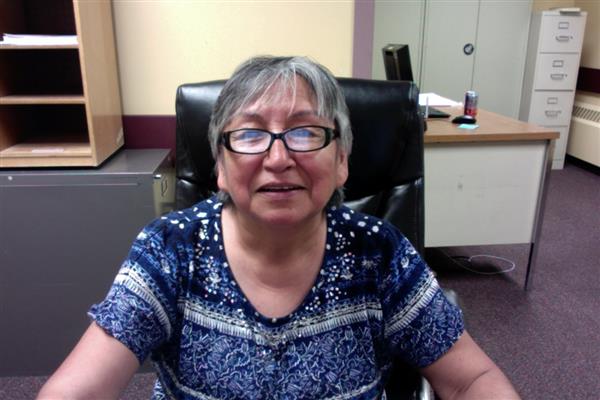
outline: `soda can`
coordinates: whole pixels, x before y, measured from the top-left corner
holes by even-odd
[[[464,114],[467,115],[471,116],[476,117],[478,109],[477,107],[478,101],[478,93],[474,91],[467,91],[465,95],[464,110]]]

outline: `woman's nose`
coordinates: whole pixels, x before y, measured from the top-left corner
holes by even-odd
[[[289,151],[282,140],[276,139],[278,140],[274,140],[264,159],[264,163],[266,167],[276,169],[285,169],[294,164],[294,160]]]

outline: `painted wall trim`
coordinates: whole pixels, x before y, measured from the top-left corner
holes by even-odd
[[[122,115],[125,143],[124,147],[131,149],[156,148],[166,148],[171,149],[172,154],[175,154],[175,142],[176,119],[175,115]]]
[[[374,24],[374,0],[355,0],[354,24],[353,41],[353,61],[352,76],[358,78],[371,79],[372,75],[372,55]]]

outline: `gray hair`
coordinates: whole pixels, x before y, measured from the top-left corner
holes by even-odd
[[[340,135],[337,139],[342,150],[349,156],[352,148],[352,135],[348,109],[342,92],[337,81],[330,71],[323,66],[305,57],[286,57],[258,56],[250,59],[240,65],[229,80],[225,84],[214,106],[209,127],[209,138],[212,154],[216,161],[220,155],[219,138],[227,124],[241,109],[259,99],[272,87],[277,84],[286,85],[295,93],[295,80],[296,76],[303,78],[315,96],[318,116],[333,120]],[[337,188],[329,202],[329,205],[339,205],[343,200],[343,188]],[[219,192],[218,197],[224,202],[231,201],[227,193]]]

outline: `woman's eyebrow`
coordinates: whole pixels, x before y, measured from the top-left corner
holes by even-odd
[[[311,116],[320,117],[315,109],[307,109],[305,110],[299,110],[289,114],[289,117],[296,118],[308,116]]]
[[[233,120],[240,120],[244,122],[267,122],[267,118],[259,112],[249,111],[242,111],[233,116]],[[288,114],[288,118],[293,119],[300,119],[304,117],[320,117],[315,109],[305,109],[303,110],[297,110]]]
[[[260,113],[255,112],[251,112],[241,111],[243,112],[236,113],[231,119],[231,121],[235,121],[240,120],[244,122],[262,122],[265,120],[264,119]]]

